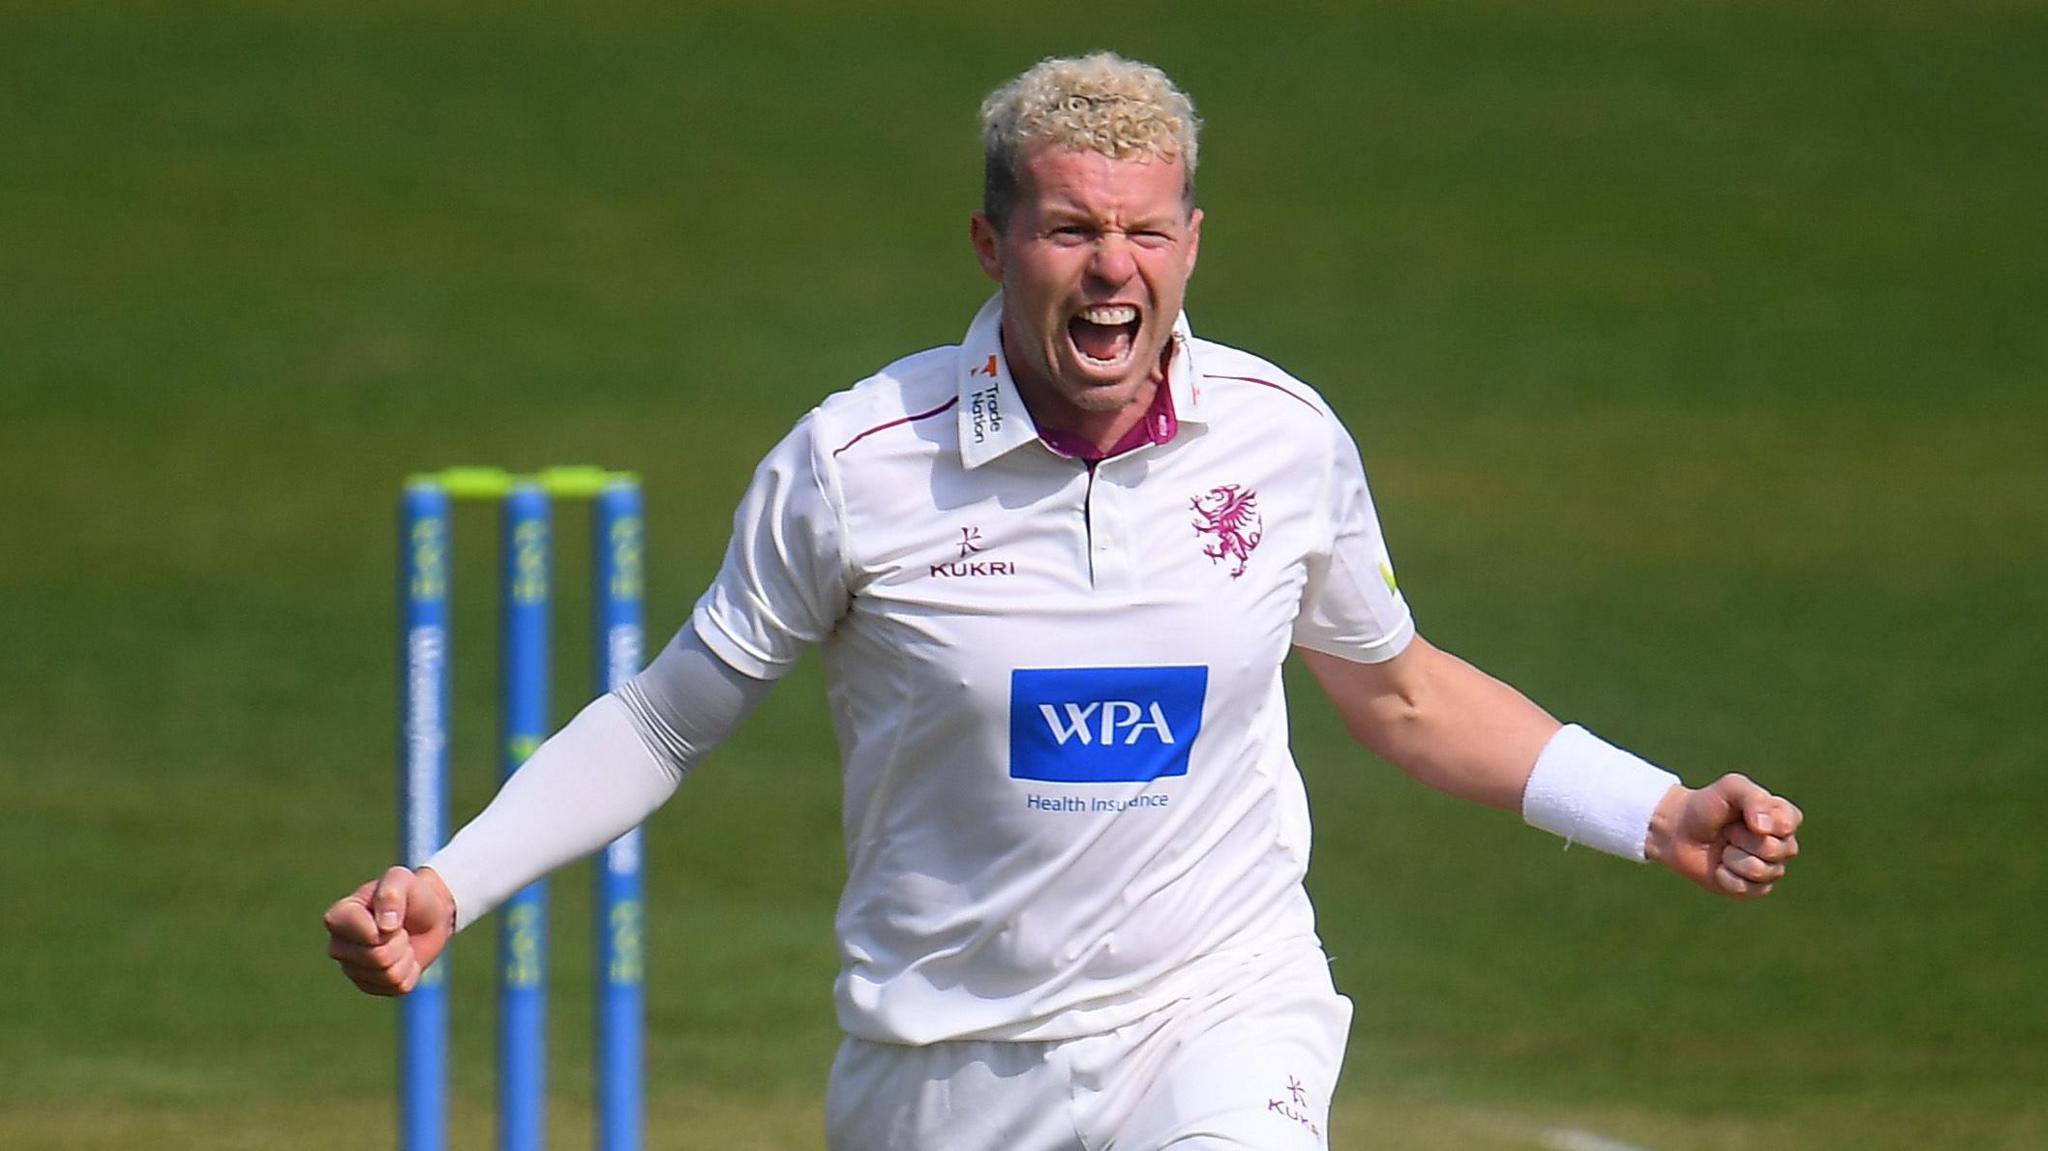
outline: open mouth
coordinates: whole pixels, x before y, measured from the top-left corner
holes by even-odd
[[[1068,331],[1073,347],[1086,362],[1106,367],[1120,365],[1129,359],[1134,349],[1140,325],[1138,308],[1133,305],[1096,305],[1084,309],[1069,320]]]

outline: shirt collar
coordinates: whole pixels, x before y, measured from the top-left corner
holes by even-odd
[[[1001,347],[1002,294],[998,292],[980,308],[962,341],[957,366],[959,395],[957,418],[963,463],[970,469],[1041,438],[1015,386]],[[1155,401],[1150,422],[1162,411],[1174,423],[1204,422],[1198,373],[1191,358],[1191,330],[1184,310],[1173,324],[1166,385],[1169,394],[1166,402]]]
[[[1170,442],[1178,432],[1178,422],[1173,399],[1173,389],[1169,387],[1156,388],[1144,418],[1131,426],[1118,442],[1105,451],[1099,450],[1081,435],[1049,428],[1039,428],[1039,437],[1046,446],[1059,455],[1092,463],[1116,457],[1145,445]]]

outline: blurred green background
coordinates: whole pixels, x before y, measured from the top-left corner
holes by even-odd
[[[1426,633],[1549,705],[1700,780],[1740,768],[1800,801],[1811,817],[1798,875],[1765,905],[1736,907],[1429,794],[1350,746],[1313,690],[1297,693],[1296,740],[1319,820],[1312,891],[1358,1025],[1335,1120],[1335,1147],[1568,1148],[1571,1128],[1657,1150],[2048,1147],[2043,911],[2048,905],[2048,270],[2048,13],[2037,3],[1114,4],[1018,9],[930,4],[171,3],[10,1],[0,12],[0,1147],[379,1147],[392,1137],[392,1011],[355,994],[323,958],[321,908],[390,861],[394,834],[393,498],[404,472],[451,463],[596,462],[641,471],[650,494],[650,630],[665,637],[712,574],[752,462],[810,403],[907,351],[956,339],[986,291],[965,244],[979,179],[973,112],[984,92],[1042,55],[1106,46],[1165,65],[1201,105],[1206,246],[1188,307],[1203,335],[1260,351],[1323,389],[1360,439],[1403,579]],[[650,828],[650,1128],[654,1147],[814,1148],[832,1026],[830,907],[840,879],[836,767],[817,674],[807,665]],[[489,793],[493,663],[488,518],[462,521],[457,703],[465,812]],[[588,1109],[586,869],[557,883],[554,1113],[563,1146],[582,1146]],[[486,934],[457,945],[459,1148],[490,1146]],[[570,567],[557,689],[564,718],[587,680]]]

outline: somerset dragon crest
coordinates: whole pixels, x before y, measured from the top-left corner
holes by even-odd
[[[1205,495],[1194,497],[1190,505],[1195,515],[1193,523],[1198,538],[1211,535],[1215,539],[1203,543],[1203,553],[1217,563],[1228,559],[1232,564],[1230,575],[1234,580],[1244,573],[1250,554],[1262,538],[1263,524],[1256,502],[1256,492],[1245,490],[1239,484],[1226,484],[1213,489]]]

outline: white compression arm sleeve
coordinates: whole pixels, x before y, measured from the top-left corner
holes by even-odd
[[[637,825],[667,800],[701,757],[724,740],[765,696],[773,681],[753,679],[731,668],[703,645],[693,626],[686,624],[649,667],[616,691],[594,701],[538,749],[506,783],[489,805],[425,863],[442,877],[456,900],[458,930],[477,920],[520,889],[554,869],[601,848]]]

